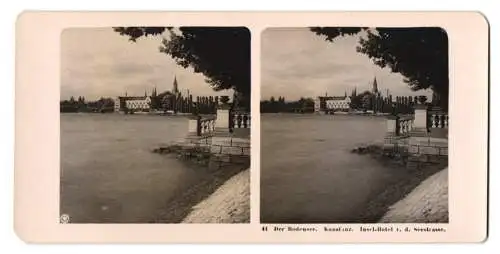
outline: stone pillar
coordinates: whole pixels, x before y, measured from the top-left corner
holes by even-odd
[[[427,133],[427,107],[424,105],[416,105],[415,110],[415,114],[413,123],[412,136],[425,136]]]
[[[386,122],[387,132],[389,135],[396,136],[398,132],[398,127],[399,129],[398,123],[397,125],[398,117],[396,116],[388,116]]]
[[[191,136],[198,136],[202,133],[199,132],[201,131],[200,127],[200,123],[201,117],[199,116],[194,116],[189,119],[188,126],[188,135]]]
[[[214,133],[215,131],[216,136],[224,135],[228,135],[229,134],[229,130],[230,122],[229,124],[230,118],[230,107],[227,105],[223,105],[217,109],[215,124]]]

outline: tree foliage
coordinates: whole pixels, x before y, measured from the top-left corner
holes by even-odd
[[[64,100],[60,101],[60,112],[64,113],[71,112],[100,112],[98,113],[113,112],[114,110],[114,100],[110,98],[105,98],[101,97],[98,101],[85,101],[85,98],[83,96],[79,96],[77,101],[72,95],[69,100]]]
[[[296,101],[285,101],[285,97],[279,96],[277,100],[273,96],[268,100],[261,101],[260,106],[261,113],[314,113],[314,100],[311,98],[301,98]]]
[[[422,95],[418,97],[418,101],[422,104],[425,104],[427,100],[427,96]]]
[[[251,75],[250,70],[250,33],[248,29],[244,27],[181,27],[177,29],[170,27],[115,27],[113,30],[124,36],[128,36],[130,40],[134,42],[141,37],[162,35],[166,30],[169,34],[168,38],[164,38],[160,47],[159,51],[170,56],[175,60],[177,64],[185,68],[192,67],[195,73],[202,73],[206,78],[207,83],[216,91],[227,89],[233,89],[243,95],[247,99],[241,103],[250,106],[250,79]]]
[[[388,67],[394,72],[402,74],[405,78],[405,82],[415,91],[422,89],[432,89],[439,97],[439,105],[447,109],[448,105],[449,82],[448,71],[448,40],[446,32],[442,28],[432,27],[402,28],[373,28],[373,29],[358,27],[315,27],[310,30],[320,36],[324,36],[327,41],[334,42],[335,38],[344,36],[357,35],[365,32],[367,36],[360,36],[357,51],[366,55],[382,68]]]

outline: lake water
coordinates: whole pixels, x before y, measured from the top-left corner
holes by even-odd
[[[204,176],[202,172],[172,157],[152,153],[151,150],[162,144],[177,140],[186,135],[188,121],[186,117],[137,115],[103,114],[61,114],[61,186],[60,206],[61,214],[68,214],[72,222],[91,223],[116,223],[149,222],[164,210],[167,201],[171,199]]]
[[[382,141],[386,131],[385,118],[381,117],[337,115],[319,115],[261,114],[261,221],[272,223],[312,223],[335,222],[356,222],[373,192],[379,191],[391,176],[392,172],[370,157],[350,153],[351,149],[357,146],[378,141]]]

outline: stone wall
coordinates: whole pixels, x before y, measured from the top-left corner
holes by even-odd
[[[250,139],[231,137],[232,136],[224,137],[218,137],[214,136],[216,137],[212,137],[210,146],[211,158],[212,162],[249,165],[250,163]]]
[[[422,106],[415,108],[414,116],[393,116],[387,118],[387,132],[384,141],[384,150],[400,155],[406,158],[408,167],[420,167],[429,164],[442,164],[447,165],[448,159],[448,119],[446,114],[444,119],[441,123],[435,124],[428,122],[434,118],[429,118],[427,107]],[[429,126],[434,126],[434,128],[429,128]]]
[[[448,140],[446,139],[433,138],[423,137],[412,137],[409,141],[408,149],[409,153],[408,162],[408,167],[419,167],[424,166],[427,164],[433,164],[440,163],[438,164],[448,165]]]
[[[188,129],[188,135],[180,146],[190,148],[194,147],[205,151],[210,154],[210,165],[214,165],[213,162],[218,167],[224,164],[237,164],[245,166],[250,166],[250,114],[246,113],[235,113],[234,120],[231,116],[230,108],[226,105],[219,108],[215,116],[207,117],[193,117],[189,120]]]
[[[397,152],[398,153],[402,153],[406,154],[408,152],[409,142],[410,137],[400,137],[392,135],[387,135],[384,139],[384,144],[383,146],[384,150],[389,151]]]

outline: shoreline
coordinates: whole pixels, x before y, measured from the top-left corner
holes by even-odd
[[[161,212],[157,215],[148,223],[208,223],[215,218],[221,217],[221,211],[209,211],[214,214],[207,214],[207,202],[213,202],[214,196],[220,195],[221,189],[228,189],[227,185],[236,177],[242,173],[249,170],[249,165],[236,165],[224,164],[217,166],[206,163],[206,157],[200,160],[197,156],[186,158],[178,157],[175,152],[170,154],[159,153],[163,156],[171,156],[175,159],[179,160],[191,167],[193,167],[207,174],[194,184],[187,188],[180,191],[175,197],[165,201],[165,205]],[[183,222],[190,215],[190,220],[205,221],[203,222]]]
[[[136,112],[132,114],[126,114],[122,112],[60,112],[61,115],[125,115],[133,115],[160,116],[175,116],[180,117],[193,116],[193,114],[189,113],[185,113],[171,114],[167,113],[149,112]],[[200,116],[209,115],[214,115],[215,113],[213,114],[200,114]]]
[[[361,223],[379,223],[391,210],[394,205],[403,200],[410,195],[424,182],[438,173],[446,169],[448,165],[443,163],[429,164],[418,169],[414,168],[408,168],[401,157],[389,157],[380,153],[375,149],[370,149],[358,155],[363,156],[369,156],[373,158],[379,163],[385,167],[387,167],[388,173],[391,176],[383,188],[379,188],[373,194],[369,196],[368,201],[364,207],[360,209],[359,219]],[[385,223],[393,223],[389,219],[385,219]]]
[[[299,113],[287,112],[267,113],[262,113],[262,112],[259,114],[264,115],[295,115],[299,116],[303,115],[320,116],[354,116],[373,117],[386,117],[391,115],[389,114],[376,114],[352,113],[341,113],[331,114],[311,113]]]

